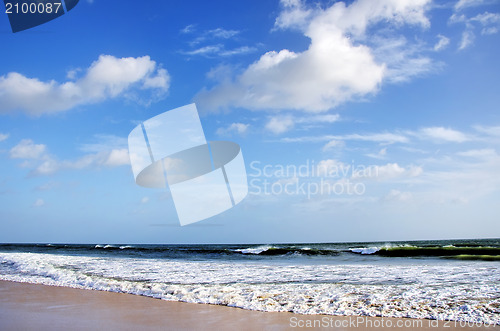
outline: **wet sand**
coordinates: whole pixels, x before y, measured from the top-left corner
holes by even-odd
[[[368,317],[343,317],[319,315],[303,315],[288,313],[257,312],[222,306],[173,302],[128,294],[106,292],[12,282],[0,281],[0,330],[85,330],[94,329],[117,330],[319,330],[471,330],[500,330],[500,326],[462,327],[454,322],[390,318]]]

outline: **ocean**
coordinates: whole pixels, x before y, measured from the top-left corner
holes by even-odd
[[[470,240],[293,244],[177,245],[33,244],[0,244],[0,280],[128,293],[166,300],[223,305],[251,310],[313,314],[373,316],[437,319],[500,325],[500,239]]]

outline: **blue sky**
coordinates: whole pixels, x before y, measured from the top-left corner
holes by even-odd
[[[500,168],[500,2],[491,0],[428,1],[393,0],[321,1],[217,1],[149,2],[82,0],[71,12],[43,25],[13,34],[6,15],[0,15],[2,48],[0,70],[0,242],[138,243],[323,242],[500,237],[500,180],[497,173]],[[193,102],[197,104],[207,140],[232,140],[241,146],[247,169],[250,193],[244,201],[224,213],[192,225],[180,227],[169,191],[142,188],[134,183],[127,148],[127,136],[138,123],[163,112]]]

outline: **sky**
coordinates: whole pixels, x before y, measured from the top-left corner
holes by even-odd
[[[500,237],[500,56],[500,0],[469,0],[447,1],[411,0],[301,1],[297,0],[219,1],[124,1],[81,0],[74,9],[51,22],[13,34],[6,14],[0,16],[0,242],[81,243],[264,243],[380,241]],[[196,102],[207,141],[230,140],[240,144],[248,176],[249,194],[242,202],[224,213],[181,228],[169,189],[148,189],[134,184],[126,138],[137,124],[165,111]]]

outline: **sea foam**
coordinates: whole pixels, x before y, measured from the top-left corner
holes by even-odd
[[[0,253],[0,279],[4,280],[137,294],[167,300],[224,305],[260,311],[285,311],[307,314],[353,315],[439,319],[499,324],[500,291],[498,284],[500,265],[486,262],[454,261],[442,261],[438,264],[415,263],[402,265],[369,263],[344,265],[312,264],[290,264],[253,261],[195,261],[143,258],[128,258],[108,256],[84,256],[32,253]]]

